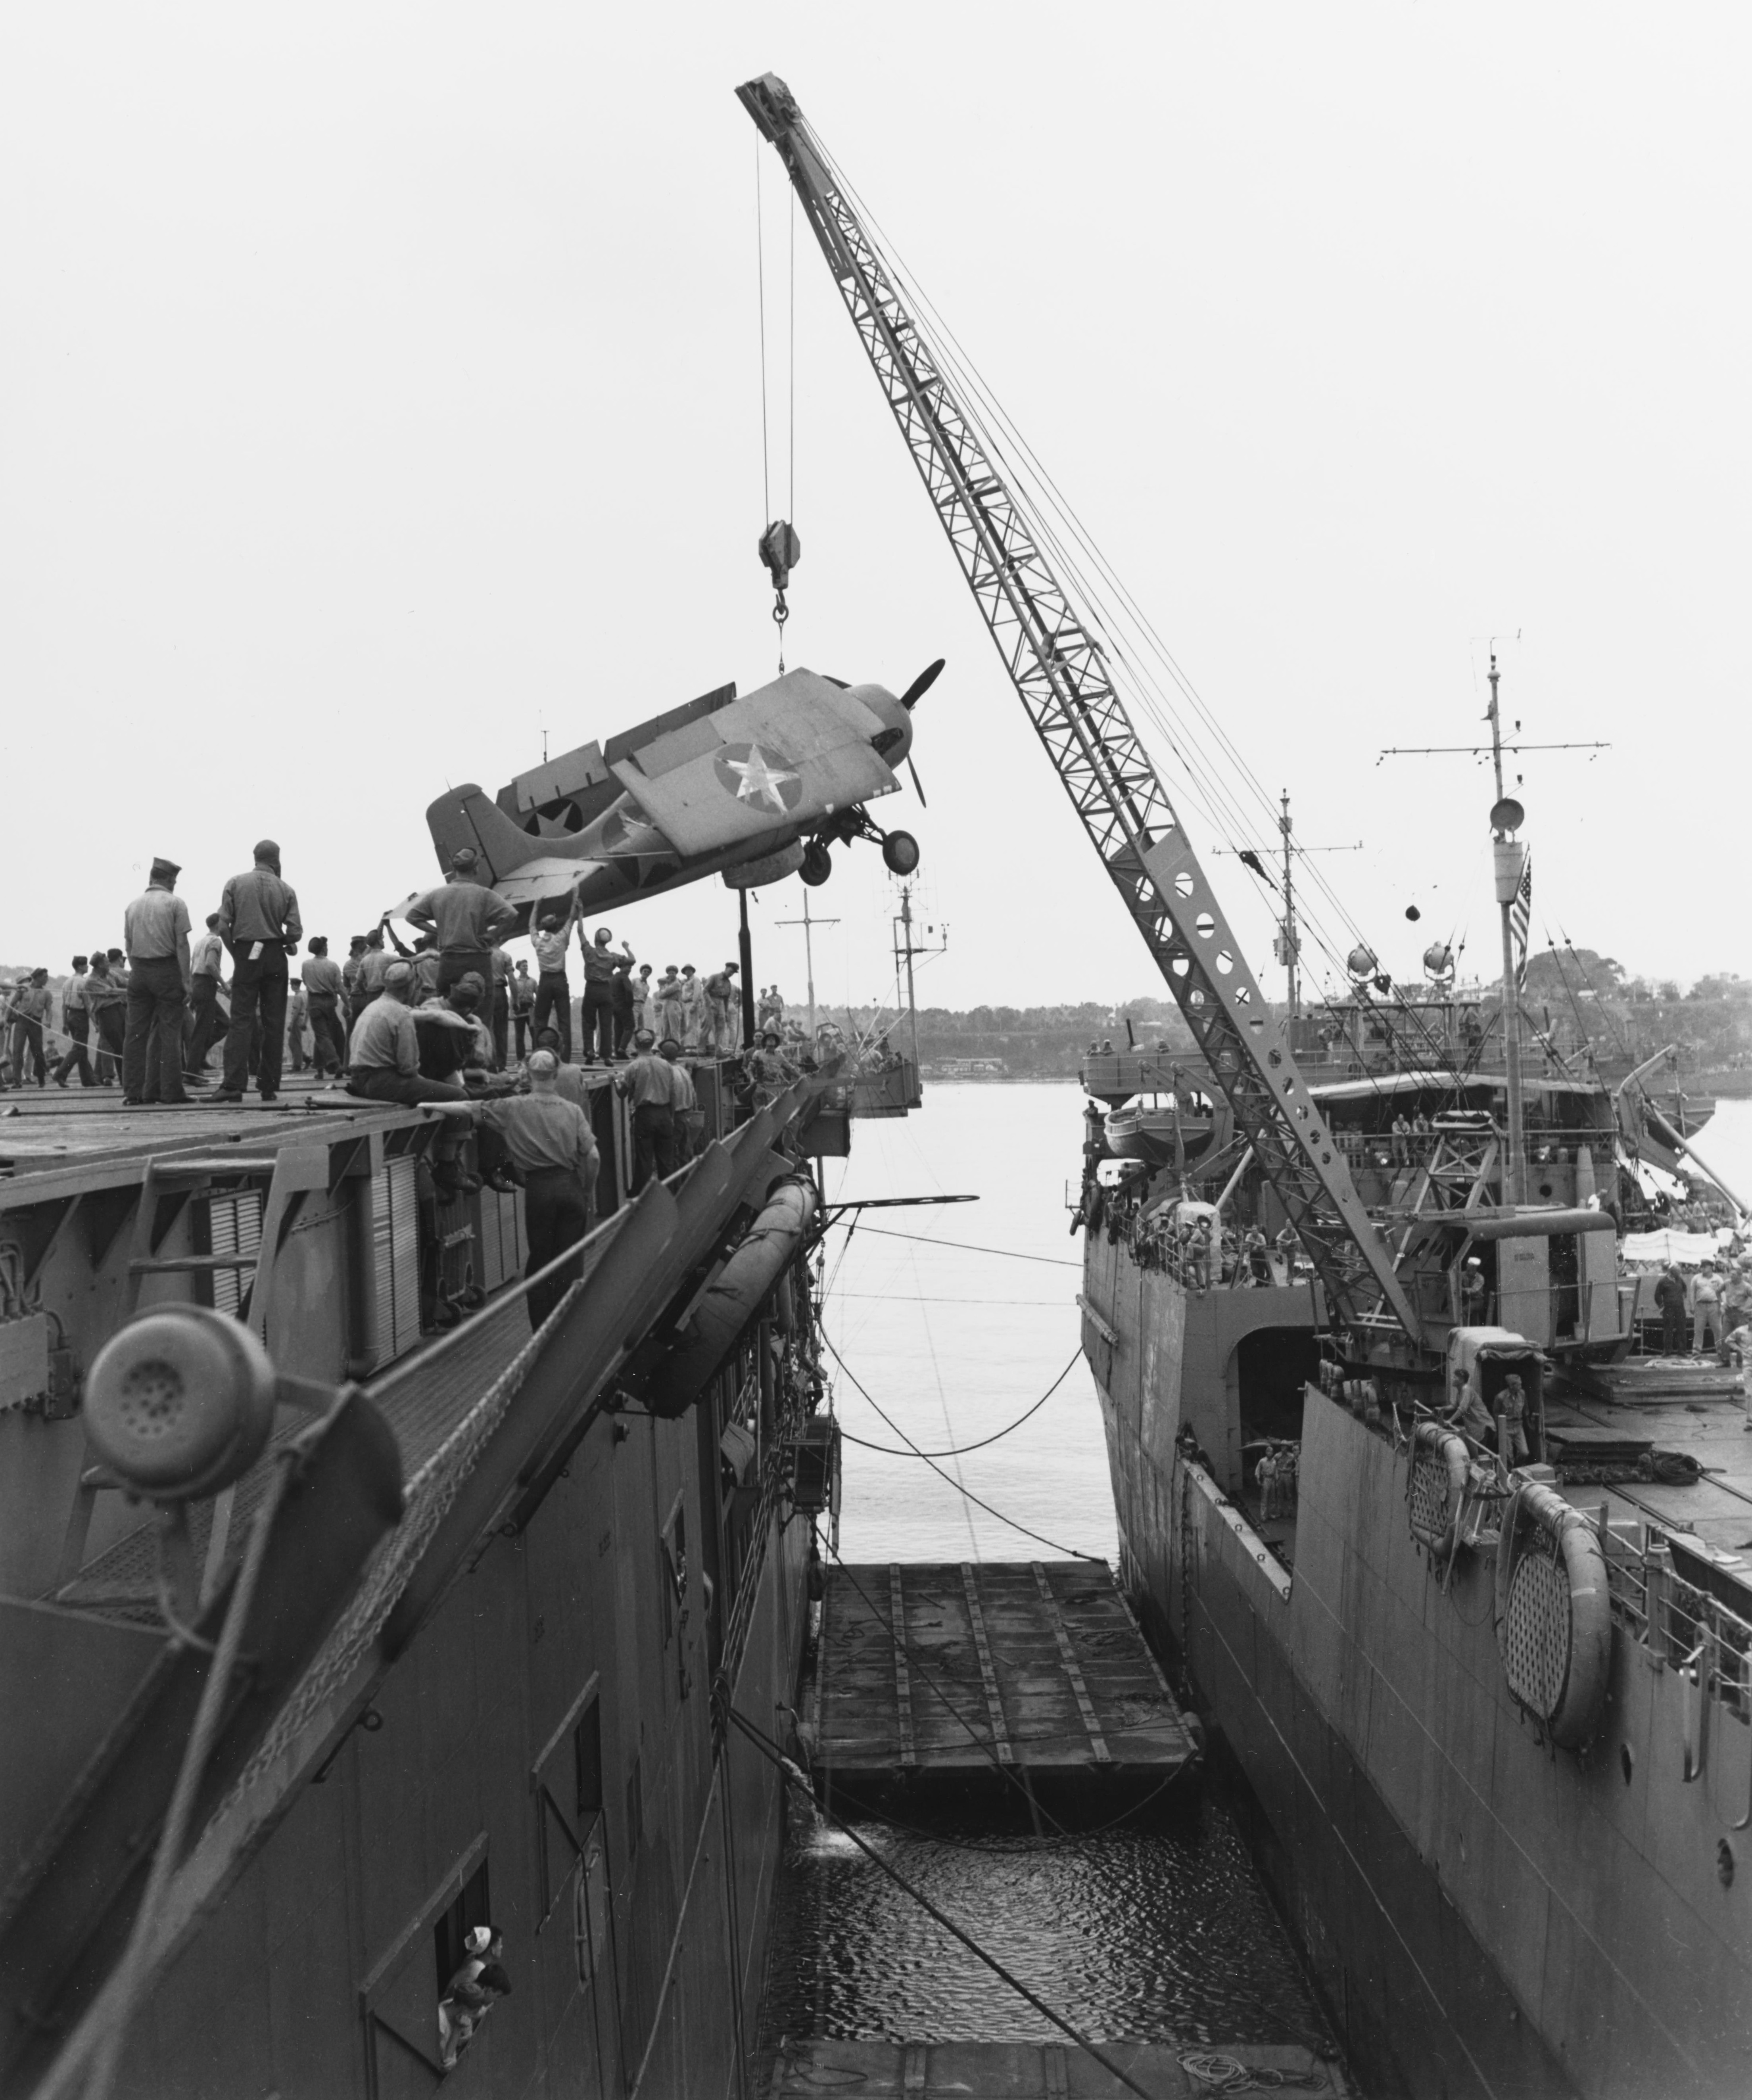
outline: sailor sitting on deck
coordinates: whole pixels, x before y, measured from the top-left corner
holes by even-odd
[[[397,963],[386,971],[382,994],[364,1009],[352,1029],[346,1090],[355,1096],[409,1106],[423,1102],[466,1100],[467,1090],[461,1086],[425,1078],[421,1074],[419,1047],[413,1012],[408,1003],[413,973],[406,964]]]

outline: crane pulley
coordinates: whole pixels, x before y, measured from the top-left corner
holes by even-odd
[[[770,74],[739,87],[738,96],[780,157],[925,486],[1025,708],[1092,840],[1315,1267],[1335,1314],[1353,1323],[1395,1322],[1416,1343],[1421,1328],[1407,1294],[1292,1055],[1285,1026],[1270,1012],[1110,675],[1092,625],[1048,558],[1044,543],[940,366],[876,240],[785,84]]]

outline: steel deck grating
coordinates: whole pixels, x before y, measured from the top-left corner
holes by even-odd
[[[816,1771],[830,1778],[991,1771],[996,1764],[1020,1770],[1172,1774],[1196,1755],[1194,1740],[1105,1564],[1057,1560],[1041,1563],[836,1566],[827,1572],[814,1703]]]

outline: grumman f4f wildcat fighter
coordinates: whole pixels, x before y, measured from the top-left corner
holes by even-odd
[[[898,698],[879,684],[852,685],[799,668],[740,699],[733,685],[716,690],[599,744],[590,742],[520,774],[492,798],[472,783],[448,792],[428,807],[426,821],[444,867],[465,847],[478,854],[476,876],[523,911],[571,893],[587,911],[667,891],[718,871],[735,889],[766,885],[795,871],[812,885],[827,880],[832,842],[867,837],[880,840],[885,865],[902,876],[916,867],[920,849],[910,832],[881,829],[864,805],[900,788],[895,769],[910,757],[913,707],[943,668],[938,659]]]

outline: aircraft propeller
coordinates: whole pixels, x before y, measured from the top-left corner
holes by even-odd
[[[900,705],[909,712],[934,682],[945,668],[945,659],[939,658],[933,662],[919,675],[900,698]]]
[[[900,698],[900,705],[909,712],[935,682],[945,667],[945,659],[936,659],[916,678]],[[922,806],[928,806],[928,801],[916,765],[909,754],[907,760],[908,770]]]

